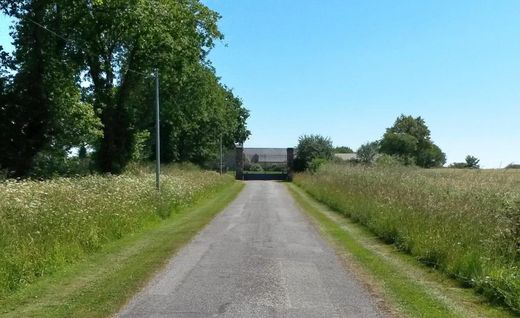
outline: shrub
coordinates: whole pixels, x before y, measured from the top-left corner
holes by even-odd
[[[296,149],[296,154],[297,158],[295,159],[294,166],[295,170],[299,171],[303,171],[309,168],[312,161],[317,158],[320,158],[328,160],[332,159],[333,155],[333,149],[332,142],[329,138],[318,135],[304,135],[299,138],[298,145]]]
[[[260,172],[264,171],[263,167],[259,164],[258,163],[254,163],[250,165],[249,170],[249,171]]]
[[[397,156],[388,155],[386,154],[381,154],[383,155],[378,156],[376,160],[375,161],[375,165],[381,167],[397,167],[406,165],[406,161],[401,158]]]
[[[320,167],[327,162],[327,160],[322,158],[316,158],[312,160],[309,166],[309,171],[313,172],[313,173],[317,172]]]
[[[379,146],[378,142],[367,142],[359,147],[357,151],[357,160],[361,162],[362,163],[369,164],[373,163],[377,156],[379,151]]]

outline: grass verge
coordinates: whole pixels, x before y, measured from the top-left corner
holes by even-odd
[[[380,293],[396,316],[419,317],[490,317],[494,318],[509,317],[516,317],[513,313],[501,308],[489,305],[483,298],[477,295],[470,289],[465,289],[458,287],[457,282],[436,271],[419,263],[412,257],[399,252],[393,247],[384,243],[365,228],[338,214],[313,199],[301,189],[293,184],[288,184],[289,190],[303,211],[307,213],[320,230],[333,244],[341,254],[346,254],[346,258],[353,268],[372,288]]]
[[[14,294],[0,301],[0,317],[106,317],[118,311],[130,297],[134,295],[167,261],[170,257],[184,245],[236,197],[243,187],[243,183],[233,183],[213,195],[177,212],[160,224],[106,245],[97,253],[90,256],[80,263],[71,266],[60,272],[41,280],[27,288],[21,289]]]

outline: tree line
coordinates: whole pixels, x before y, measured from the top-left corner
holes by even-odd
[[[377,160],[386,164],[411,165],[427,168],[442,167],[446,162],[446,155],[431,139],[431,133],[423,118],[410,116],[400,115],[391,127],[387,128],[385,133],[381,139],[376,141],[366,143],[359,147],[356,152],[356,158],[351,160],[355,163],[372,164]],[[296,149],[297,157],[295,161],[295,168],[300,171],[307,170],[315,170],[323,163],[334,158],[334,153],[353,153],[352,149],[346,146],[333,148],[332,139],[318,135],[304,135],[299,138],[298,145]]]
[[[154,158],[154,113],[155,83],[153,73],[157,70],[161,85],[161,161],[166,162],[189,161],[200,164],[214,157],[219,150],[221,137],[226,148],[245,141],[249,135],[246,124],[249,113],[232,90],[222,84],[208,58],[208,53],[223,36],[217,25],[220,15],[197,0],[57,0],[0,0],[0,10],[16,20],[11,32],[15,52],[7,54],[0,46],[0,168],[10,177],[20,177],[57,172],[71,160],[71,151],[79,149],[78,158],[90,158],[93,164],[89,168],[104,173],[120,173],[131,160],[148,160]]]

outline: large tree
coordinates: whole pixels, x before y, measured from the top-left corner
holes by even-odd
[[[81,108],[78,90],[75,84],[78,66],[68,59],[67,50],[68,44],[64,37],[68,35],[63,23],[62,3],[58,1],[37,0],[33,1],[22,1],[2,0],[0,4],[1,10],[17,19],[13,34],[15,50],[13,58],[9,66],[13,75],[6,93],[8,97],[2,103],[0,110],[0,164],[10,175],[18,177],[26,176],[33,164],[35,156],[42,150],[66,134],[59,131],[64,130],[68,119],[60,109],[66,109],[70,113],[79,114],[74,110],[70,110],[67,104],[72,103]],[[45,29],[45,25],[64,35],[59,37]]]
[[[150,75],[155,68],[161,75],[161,79],[168,79],[173,83],[181,83],[185,74],[184,68],[188,65],[203,62],[215,39],[222,37],[216,26],[219,15],[210,10],[197,0],[170,1],[122,0],[110,1],[79,1],[74,13],[75,17],[74,31],[89,78],[91,82],[94,107],[99,114],[103,125],[103,137],[98,146],[96,157],[99,167],[103,172],[120,172],[130,159],[134,142],[135,125],[132,116],[134,110],[130,107],[133,91],[139,90],[139,86],[150,87],[145,82],[154,82]],[[139,106],[150,107],[151,103]]]
[[[427,168],[432,167],[438,167],[444,165],[446,161],[445,155],[438,146],[434,144],[430,137],[430,131],[425,122],[421,117],[416,117],[401,115],[396,120],[393,126],[387,129],[380,143],[380,152],[383,153],[400,157],[405,163],[412,164]]]
[[[215,40],[223,38],[216,25],[220,16],[197,0],[129,0],[63,0],[59,1],[39,0],[0,0],[0,9],[17,19],[13,34],[16,50],[11,68],[12,78],[1,79],[0,167],[13,171],[13,176],[25,176],[34,165],[34,158],[41,153],[59,153],[63,157],[71,147],[94,146],[97,165],[101,172],[119,173],[136,152],[135,136],[153,136],[154,70],[159,70],[161,85],[161,109],[164,151],[161,155],[166,161],[185,160],[201,162],[213,153],[221,135],[226,145],[244,141],[249,133],[245,127],[248,112],[237,97],[219,81],[209,63],[207,55]],[[154,138],[148,138],[150,144]]]
[[[246,121],[249,115],[248,111],[242,106],[242,101],[234,95],[232,91],[220,83],[214,72],[210,67],[198,63],[187,67],[187,73],[185,79],[180,83],[175,82],[173,77],[164,77],[162,88],[163,93],[161,115],[165,119],[161,123],[161,157],[164,162],[179,161],[189,161],[197,163],[202,163],[218,154],[221,137],[224,147],[231,148],[236,143],[243,143],[249,135],[246,125]],[[153,124],[149,113],[148,129],[152,130]]]

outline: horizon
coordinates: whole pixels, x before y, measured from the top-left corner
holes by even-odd
[[[431,131],[432,140],[447,154],[447,163],[464,161],[466,155],[473,155],[481,159],[482,168],[499,168],[520,160],[520,142],[514,137],[520,134],[519,116],[520,91],[516,85],[520,80],[520,64],[517,58],[520,53],[520,22],[517,18],[520,12],[520,3],[511,1],[474,3],[469,1],[424,3],[381,1],[330,1],[326,3],[311,1],[246,1],[235,3],[207,0],[206,4],[221,14],[220,27],[226,38],[211,52],[210,57],[224,83],[235,90],[251,113],[248,126],[252,134],[245,147],[288,147],[296,145],[299,135],[318,134],[331,138],[335,146],[348,146],[355,150],[363,143],[379,139],[401,114],[423,117]]]
[[[520,140],[513,137],[519,135],[520,95],[516,83],[520,82],[520,63],[517,58],[520,53],[520,21],[516,18],[520,12],[520,3],[509,1],[497,3],[483,1],[475,4],[471,1],[423,3],[380,1],[331,1],[327,3],[267,0],[262,2],[246,1],[235,3],[206,0],[206,5],[223,15],[219,25],[226,38],[217,44],[209,56],[224,84],[232,88],[252,114],[247,123],[252,133],[245,147],[294,147],[302,134],[319,134],[331,138],[335,146],[349,146],[355,151],[363,143],[379,139],[400,114],[423,117],[430,129],[432,140],[447,154],[447,163],[464,161],[466,154],[479,157],[483,168],[500,168],[520,161]],[[0,44],[8,51],[13,50],[7,33],[9,21],[3,14],[0,18]]]

